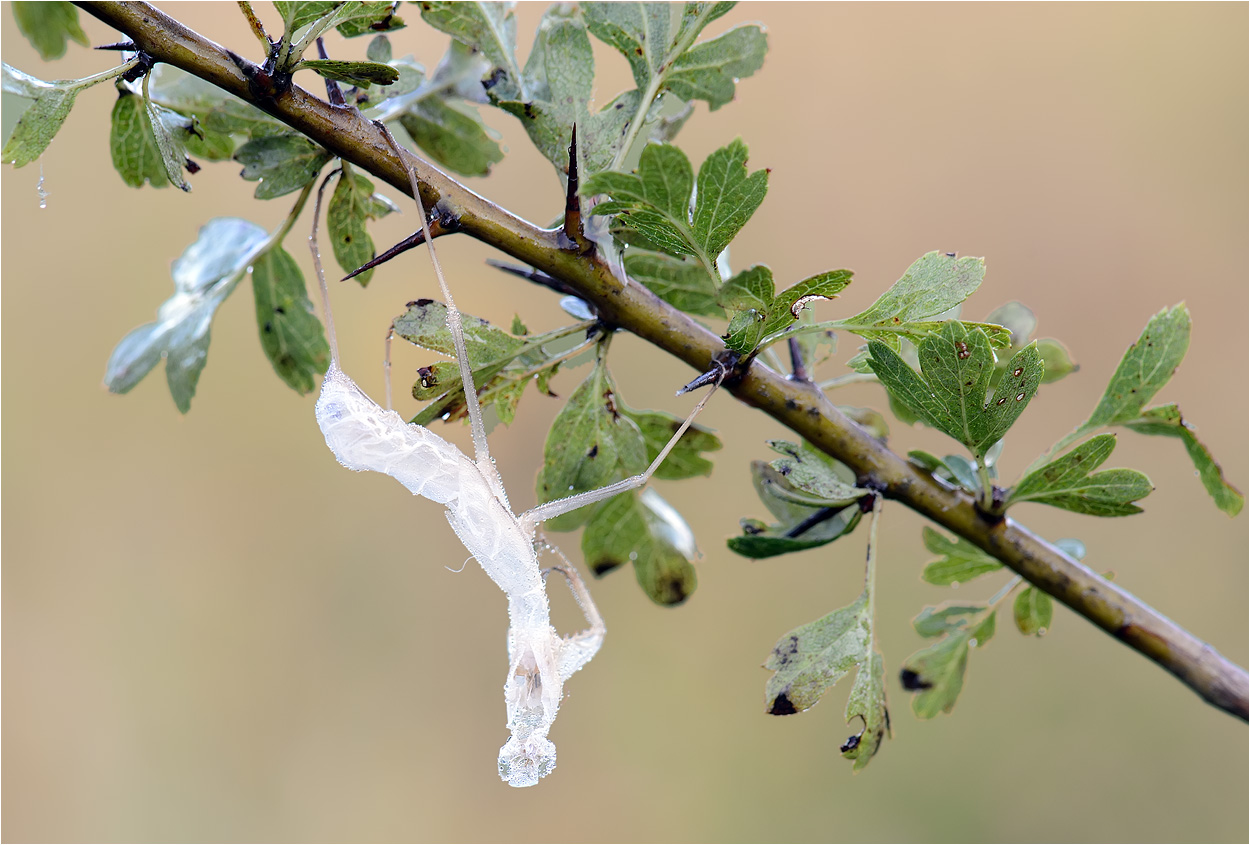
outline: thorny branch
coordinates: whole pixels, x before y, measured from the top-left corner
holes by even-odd
[[[259,68],[143,2],[79,2],[79,7],[128,36],[142,52],[197,76],[257,106],[337,155],[406,193],[411,192],[405,167],[414,166],[421,186],[421,200],[441,227],[465,233],[564,283],[593,305],[604,322],[632,332],[704,373],[724,347],[721,339],[638,284],[623,284],[595,254],[567,249],[568,237],[561,229],[543,230],[488,201],[415,156],[399,162],[378,130],[353,108],[334,107],[293,84],[265,90],[243,73]],[[980,547],[1040,589],[1178,677],[1209,703],[1247,721],[1250,684],[1246,671],[1126,591],[1071,558],[1009,518],[993,520],[983,516],[968,493],[948,486],[900,458],[847,418],[811,382],[789,379],[753,360],[735,380],[725,385],[741,402],[761,410],[854,470],[861,486],[875,489]]]

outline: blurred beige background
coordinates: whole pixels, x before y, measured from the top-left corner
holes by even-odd
[[[554,733],[560,768],[535,789],[512,791],[494,773],[503,727],[505,601],[476,565],[453,575],[465,555],[436,509],[381,477],[346,474],[323,447],[311,405],[279,382],[258,348],[250,291],[243,287],[220,310],[192,413],[177,414],[159,368],[126,398],[107,394],[100,382],[111,347],[170,294],[169,266],[211,216],[238,215],[274,227],[291,200],[255,201],[234,164],[206,165],[192,192],[126,188],[110,167],[106,123],[114,95],[107,85],[86,92],[41,163],[3,173],[3,838],[10,840],[987,840],[1244,841],[1247,835],[1246,728],[1063,608],[1046,638],[1026,641],[1003,619],[995,642],[973,655],[962,699],[952,715],[921,724],[895,681],[898,665],[921,645],[908,620],[950,592],[921,583],[920,520],[897,506],[885,511],[877,629],[889,668],[894,737],[860,776],[838,755],[848,679],[812,711],[786,720],[763,715],[761,663],[780,634],[852,600],[860,587],[863,536],[795,557],[749,562],[724,549],[741,516],[765,514],[749,487],[747,464],[786,431],[722,394],[705,415],[727,443],[710,478],[660,488],[688,517],[701,543],[700,588],[685,607],[663,610],[645,599],[626,570],[591,585],[610,629],[602,654],[572,681]],[[1036,309],[1042,335],[1064,339],[1083,369],[1043,391],[1010,436],[1002,468],[1009,478],[1090,411],[1123,350],[1158,309],[1185,299],[1196,327],[1188,358],[1159,401],[1178,401],[1239,487],[1247,480],[1247,9],[1245,5],[885,5],[742,4],[710,31],[754,19],[769,27],[769,59],[732,104],[711,115],[702,105],[679,139],[694,161],[741,134],[755,166],[772,168],[767,201],[733,247],[736,266],[766,261],[784,285],[827,268],[852,267],[857,281],[824,318],[863,309],[919,255],[935,248],[988,257],[988,280],[964,313],[973,319],[1014,298]],[[1104,521],[1026,505],[1018,517],[1046,537],[1082,537],[1094,569],[1115,571],[1119,582],[1244,666],[1247,659],[1247,527],[1210,504],[1178,442],[1124,434],[1112,464],[1145,470],[1158,486],[1140,517]],[[344,285],[334,293],[346,364],[371,394],[381,393],[381,341],[390,317],[433,287],[420,257],[381,271],[367,291]],[[554,297],[483,267],[490,249],[450,238],[439,245],[463,309],[505,324],[516,311],[539,330],[561,322]],[[509,115],[486,112],[511,151],[492,177],[471,186],[531,219],[545,222],[561,208],[557,182]],[[532,504],[539,443],[559,403],[527,394],[517,424],[491,437],[518,509]],[[627,402],[682,411],[671,390],[689,375],[640,342],[621,337],[611,357]],[[75,47],[54,67],[40,62],[3,8],[3,60],[44,78],[79,76],[108,68],[115,57]],[[252,55],[256,50],[232,4],[172,9],[200,32]],[[433,66],[446,41],[414,19],[394,45]],[[933,432],[894,425],[894,448],[951,449]],[[628,80],[623,59],[602,49],[604,103]],[[372,227],[379,246],[398,240],[417,225],[410,212]],[[878,388],[855,386],[838,401],[882,405]],[[524,55],[542,7],[519,10]],[[962,588],[958,597],[988,597],[1002,576]],[[95,44],[117,40],[105,26],[85,21]],[[310,275],[300,227],[288,244]],[[429,359],[401,350],[397,374]],[[558,619],[573,625],[573,604],[558,598]],[[40,211],[36,187],[42,167],[49,201]],[[564,375],[556,387],[566,397],[581,374]]]

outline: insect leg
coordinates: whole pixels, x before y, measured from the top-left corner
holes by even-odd
[[[557,572],[564,576],[574,597],[583,613],[589,626],[585,631],[563,637],[558,665],[561,680],[565,681],[594,657],[601,646],[606,632],[605,624],[585,584],[576,568],[557,546],[546,544],[562,559],[562,564],[550,568],[549,572]]]
[[[532,532],[542,522],[584,506],[605,500],[623,492],[645,485],[689,427],[719,386],[719,380],[700,401],[648,468],[641,473],[595,490],[580,493],[540,505],[519,516],[522,526],[527,532]]]

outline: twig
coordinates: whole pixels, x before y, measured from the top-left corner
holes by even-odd
[[[720,338],[640,285],[622,283],[597,255],[579,255],[561,247],[560,230],[543,230],[484,199],[426,163],[407,156],[398,161],[379,131],[356,113],[332,107],[295,85],[270,99],[254,96],[242,68],[249,64],[144,2],[79,2],[81,8],[130,37],[143,50],[261,108],[332,152],[406,193],[411,193],[406,166],[414,167],[423,201],[453,215],[461,231],[571,286],[612,325],[624,328],[705,373],[724,346]],[[1245,671],[1168,618],[1008,518],[990,524],[978,512],[971,497],[907,463],[850,421],[812,384],[790,380],[754,361],[725,386],[743,403],[762,410],[853,470],[860,485],[874,488],[983,549],[1036,586],[1175,675],[1208,702],[1246,721],[1249,716],[1250,681]]]

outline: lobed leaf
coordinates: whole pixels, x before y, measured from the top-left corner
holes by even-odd
[[[754,559],[761,559],[822,546],[852,531],[863,515],[857,505],[835,504],[795,488],[783,474],[765,462],[753,460],[751,467],[753,486],[764,504],[779,522],[771,526],[754,519],[740,519],[743,534],[727,539],[727,546],[737,554]],[[853,483],[854,475],[843,465],[835,464],[836,471],[845,483]]]
[[[1004,435],[1033,397],[1041,380],[1042,364],[1034,345],[1026,347],[1013,356],[1003,377],[987,405],[986,396],[993,367],[993,356],[988,338],[979,328],[970,331],[957,321],[949,321],[936,333],[925,338],[918,348],[921,372],[917,374],[889,345],[877,340],[869,341],[870,365],[891,396],[924,422],[958,440],[980,458]]]
[[[874,650],[868,656],[866,663],[860,666],[848,700],[845,715],[848,725],[856,716],[862,720],[863,727],[860,733],[848,738],[839,750],[844,757],[855,761],[852,771],[857,771],[865,767],[878,750],[883,738],[890,733],[890,719],[887,705],[884,678],[884,663],[880,653]]]
[[[941,557],[926,565],[922,575],[923,581],[941,586],[965,583],[981,575],[1001,569],[1003,564],[963,538],[948,539],[939,532],[927,526],[922,531],[923,540],[926,550]]]
[[[395,209],[393,204],[374,194],[373,183],[344,164],[343,172],[327,207],[327,229],[337,263],[348,274],[376,257],[373,241],[366,228],[366,222],[371,219],[380,219]],[[369,269],[354,277],[361,286],[367,286],[374,270]]]
[[[306,293],[305,281],[297,263],[281,245],[275,245],[257,258],[251,270],[256,313],[262,347],[279,377],[290,387],[302,395],[312,391],[315,385],[313,375],[325,374],[329,359],[329,349],[322,326],[313,312],[313,306]]]
[[[794,629],[779,639],[763,666],[773,672],[765,686],[766,712],[774,715],[790,715],[807,709],[814,705],[826,691],[852,670],[868,660],[872,641],[868,595],[865,591],[856,601],[817,620]]]
[[[1145,410],[1135,419],[1122,422],[1125,427],[1142,434],[1176,437],[1181,439],[1205,489],[1215,502],[1218,508],[1230,516],[1236,516],[1244,505],[1244,495],[1225,480],[1221,466],[1216,462],[1208,449],[1197,437],[1193,428],[1183,418],[1177,405],[1169,404]]]
[[[240,174],[245,180],[259,182],[254,194],[257,199],[272,199],[301,189],[316,177],[331,157],[323,148],[298,134],[288,133],[279,135],[267,135],[251,139],[235,153],[234,159],[245,166]]]
[[[90,47],[90,40],[79,24],[77,8],[71,2],[20,2],[12,4],[13,14],[19,30],[39,53],[44,61],[57,60],[65,54],[68,41],[72,40],[85,47]]]
[[[1007,506],[1026,501],[1033,501],[1083,513],[1101,516],[1121,516],[1141,512],[1140,508],[1131,503],[1147,496],[1153,489],[1148,477],[1134,470],[1118,469],[1093,472],[1109,457],[1115,446],[1115,435],[1101,433],[1060,457],[1027,474],[1009,495]]]
[[[388,86],[399,80],[399,71],[385,63],[319,59],[301,60],[296,69],[305,69],[312,70],[324,78],[362,87],[373,85]]]
[[[136,328],[124,337],[113,351],[106,369],[105,384],[114,393],[127,393],[164,357],[166,364],[167,381],[176,405],[183,414],[187,412],[206,360],[211,322],[217,308],[232,291],[268,241],[266,230],[247,221],[235,218],[215,218],[202,227],[196,241],[174,262],[172,270],[175,292],[158,310],[156,321]]]
[[[979,287],[983,280],[985,271],[984,259],[970,257],[956,258],[952,255],[935,251],[926,254],[911,265],[901,278],[864,311],[841,322],[844,329],[868,338],[890,343],[897,352],[897,332],[906,324],[930,321],[959,305]],[[1002,346],[1008,341],[1004,336]],[[918,329],[919,334],[928,333]]]
[[[1165,309],[1151,319],[1136,342],[1127,350],[1098,404],[1081,429],[1089,430],[1130,421],[1138,417],[1147,402],[1165,385],[1181,362],[1188,348],[1191,322],[1189,312],[1182,303],[1170,309]]]
[[[640,494],[631,490],[601,504],[587,525],[582,540],[582,548],[588,567],[599,577],[628,561],[633,564],[638,582],[647,596],[660,606],[673,606],[684,602],[697,587],[697,575],[691,560],[696,554],[693,535],[683,518],[650,487]]]
[[[936,608],[927,608],[914,622],[918,632],[927,637],[942,636],[937,642],[909,657],[899,675],[903,689],[913,692],[912,709],[918,718],[929,719],[941,712],[950,713],[963,687],[970,645],[983,647],[994,634],[996,613],[983,605],[962,606],[949,605]]]
[[[494,66],[489,74],[491,96],[501,100],[519,99],[521,74],[516,59],[516,24],[511,4],[491,2],[421,2],[421,17],[430,25],[485,56]]]
[[[716,38],[692,47],[674,60],[664,77],[664,86],[683,100],[704,100],[713,111],[734,100],[736,81],[751,75],[762,67],[767,48],[767,39],[762,29],[755,25],[746,25],[732,29]]]

